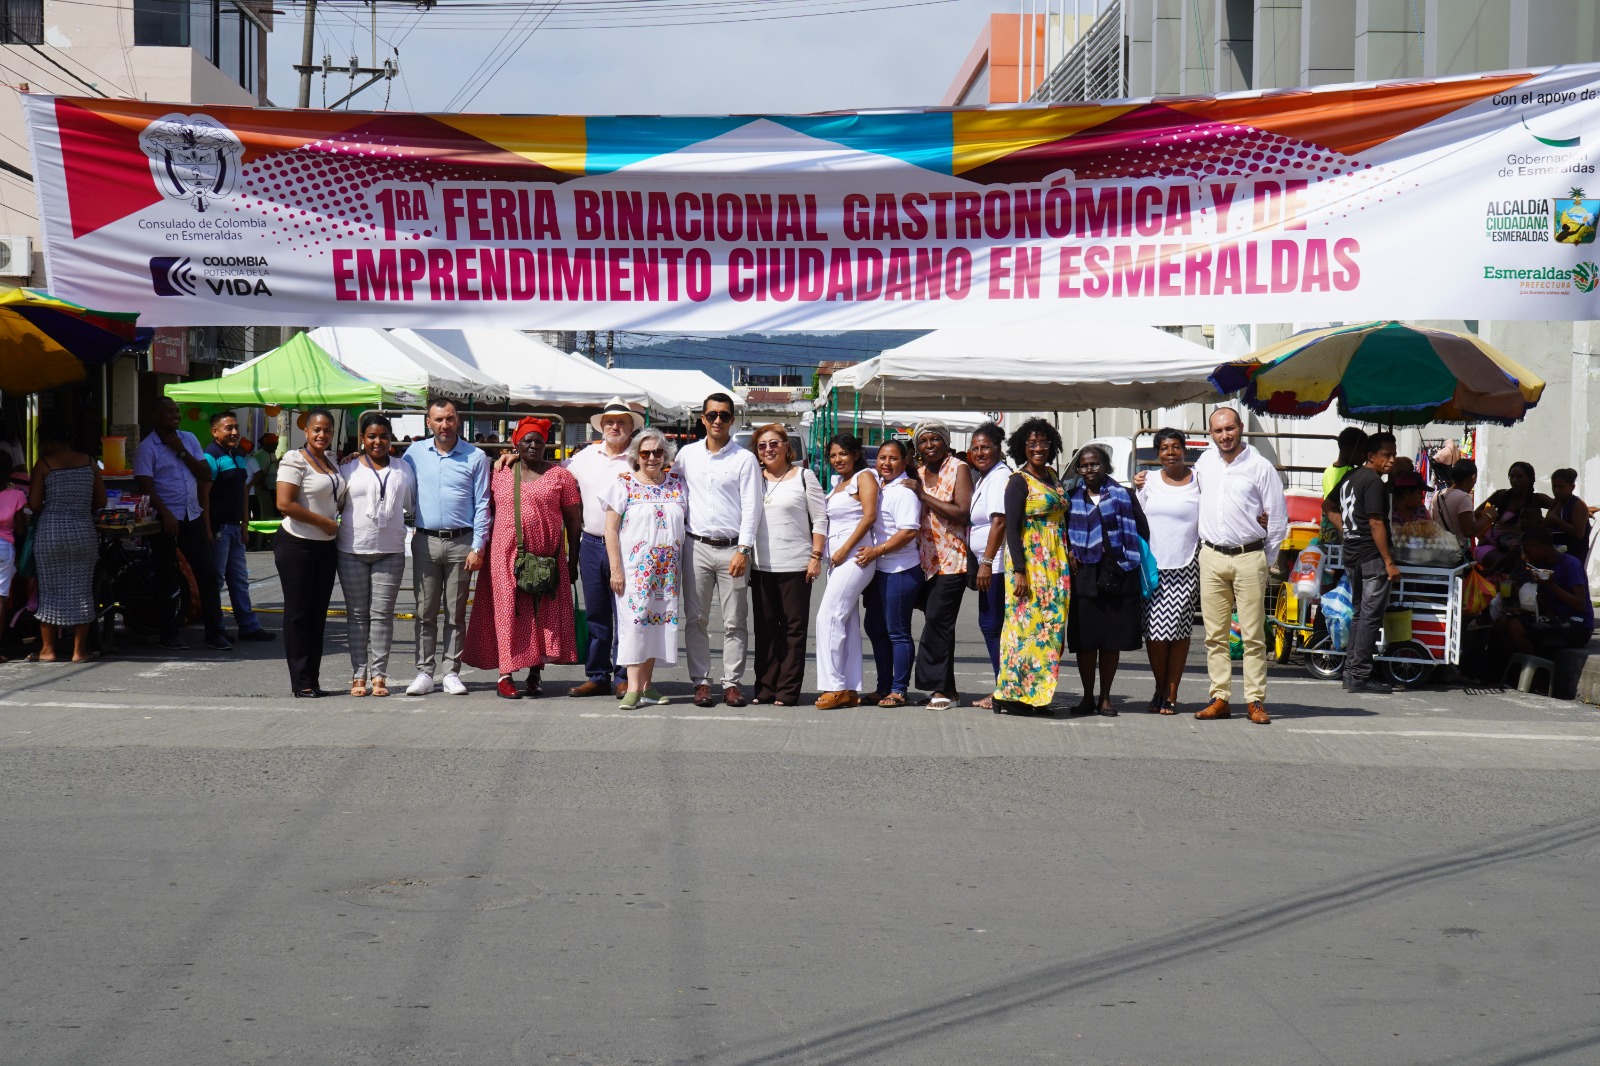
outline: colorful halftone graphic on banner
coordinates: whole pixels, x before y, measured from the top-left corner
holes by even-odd
[[[28,96],[51,287],[91,306],[140,310],[154,324],[353,322],[422,326],[496,323],[720,329],[1003,324],[1088,317],[1160,322],[1218,318],[1344,318],[1377,299],[1405,298],[1410,308],[1373,307],[1365,314],[1481,314],[1483,297],[1504,297],[1499,317],[1592,317],[1592,287],[1553,284],[1588,269],[1583,241],[1558,241],[1559,223],[1524,224],[1514,245],[1506,222],[1472,225],[1507,197],[1589,202],[1569,190],[1594,182],[1584,134],[1600,117],[1600,69],[1573,67],[1462,78],[1204,97],[980,110],[915,110],[784,116],[519,116],[293,111]],[[1424,261],[1461,263],[1460,285],[1389,285],[1388,277],[1419,279]],[[1425,232],[1461,246],[1447,258],[1407,235]],[[188,279],[181,287],[155,278],[157,258]]]

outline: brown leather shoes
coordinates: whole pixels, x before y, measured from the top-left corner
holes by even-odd
[[[615,686],[614,691],[616,698],[619,700],[628,693],[628,685],[626,681],[618,681]]]
[[[592,680],[588,680],[568,690],[569,697],[590,697],[604,694],[610,690],[608,685],[603,682]]]
[[[1232,717],[1228,699],[1219,697],[1213,699],[1205,708],[1195,714],[1195,718],[1201,720],[1207,720],[1226,719]]]
[[[1259,724],[1270,724],[1272,720],[1261,702],[1251,701],[1247,706],[1249,719],[1252,723]]]
[[[693,700],[694,705],[702,708],[714,706],[716,701],[711,692],[709,684],[701,684],[696,687]]]
[[[724,700],[727,705],[731,707],[742,707],[746,706],[748,701],[738,686],[731,685],[724,688]]]
[[[839,690],[821,694],[814,704],[818,709],[827,710],[855,707],[860,703],[857,692],[852,690]]]

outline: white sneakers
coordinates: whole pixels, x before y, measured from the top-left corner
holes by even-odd
[[[434,690],[435,682],[431,674],[419,673],[406,690],[407,695],[416,696],[422,696],[430,693]],[[464,695],[469,692],[457,673],[449,673],[443,677],[441,687],[446,694],[455,695]]]

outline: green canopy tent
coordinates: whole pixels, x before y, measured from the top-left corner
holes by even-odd
[[[420,407],[420,397],[409,391],[386,387],[352,373],[335,363],[328,353],[301,332],[277,348],[215,379],[167,385],[164,393],[176,402],[232,407],[273,405],[301,409],[314,406],[349,408]]]

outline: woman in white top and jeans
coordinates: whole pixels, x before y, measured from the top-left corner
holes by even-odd
[[[794,707],[799,702],[804,672],[809,623],[811,583],[819,576],[828,522],[822,488],[812,471],[791,462],[789,437],[781,424],[769,424],[756,429],[750,445],[762,468],[762,500],[755,537],[753,566],[750,580],[755,634],[755,702]]]
[[[880,446],[877,459],[878,478],[881,485],[877,523],[873,531],[873,545],[860,547],[855,555],[859,566],[875,563],[877,571],[866,593],[867,613],[865,625],[872,644],[879,688],[861,699],[864,704],[891,707],[905,706],[915,648],[911,630],[912,616],[923,580],[918,538],[923,507],[907,476],[909,451],[904,441],[888,440]]]
[[[273,540],[274,556],[284,600],[284,647],[294,697],[313,698],[331,694],[320,689],[320,670],[327,613],[337,570],[338,518],[347,487],[334,456],[328,452],[333,442],[334,422],[331,411],[316,407],[306,413],[306,446],[285,455],[279,466],[276,493],[278,509],[284,520]]]
[[[394,608],[405,573],[406,532],[405,513],[414,508],[415,481],[409,464],[392,460],[392,427],[388,418],[373,411],[362,417],[359,429],[360,453],[339,468],[348,488],[337,538],[339,578],[347,611],[347,635],[352,665],[351,696],[388,696],[387,672],[394,627]]]
[[[1161,469],[1146,474],[1137,496],[1149,524],[1151,546],[1160,572],[1158,588],[1144,606],[1145,645],[1155,680],[1155,691],[1148,708],[1163,715],[1175,715],[1178,689],[1189,650],[1194,617],[1199,608],[1199,485],[1194,471],[1186,464],[1187,444],[1183,432],[1166,427],[1156,432],[1154,443]]]
[[[878,520],[879,484],[873,472],[864,463],[861,441],[852,434],[838,433],[829,440],[827,457],[838,478],[827,499],[829,577],[818,609],[816,647],[817,671],[821,693],[815,705],[822,710],[859,706],[862,681],[861,632],[858,610],[861,598],[876,573],[876,562],[858,563],[857,548],[874,544],[872,531]]]
[[[1000,656],[1000,641],[1005,613],[1004,557],[1006,530],[1005,494],[1012,471],[1004,460],[1005,433],[997,424],[988,421],[973,431],[966,457],[975,479],[969,512],[968,542],[978,568],[973,580],[979,599],[978,626],[985,640],[993,669],[998,680]],[[974,707],[993,709],[992,695],[975,701]]]

